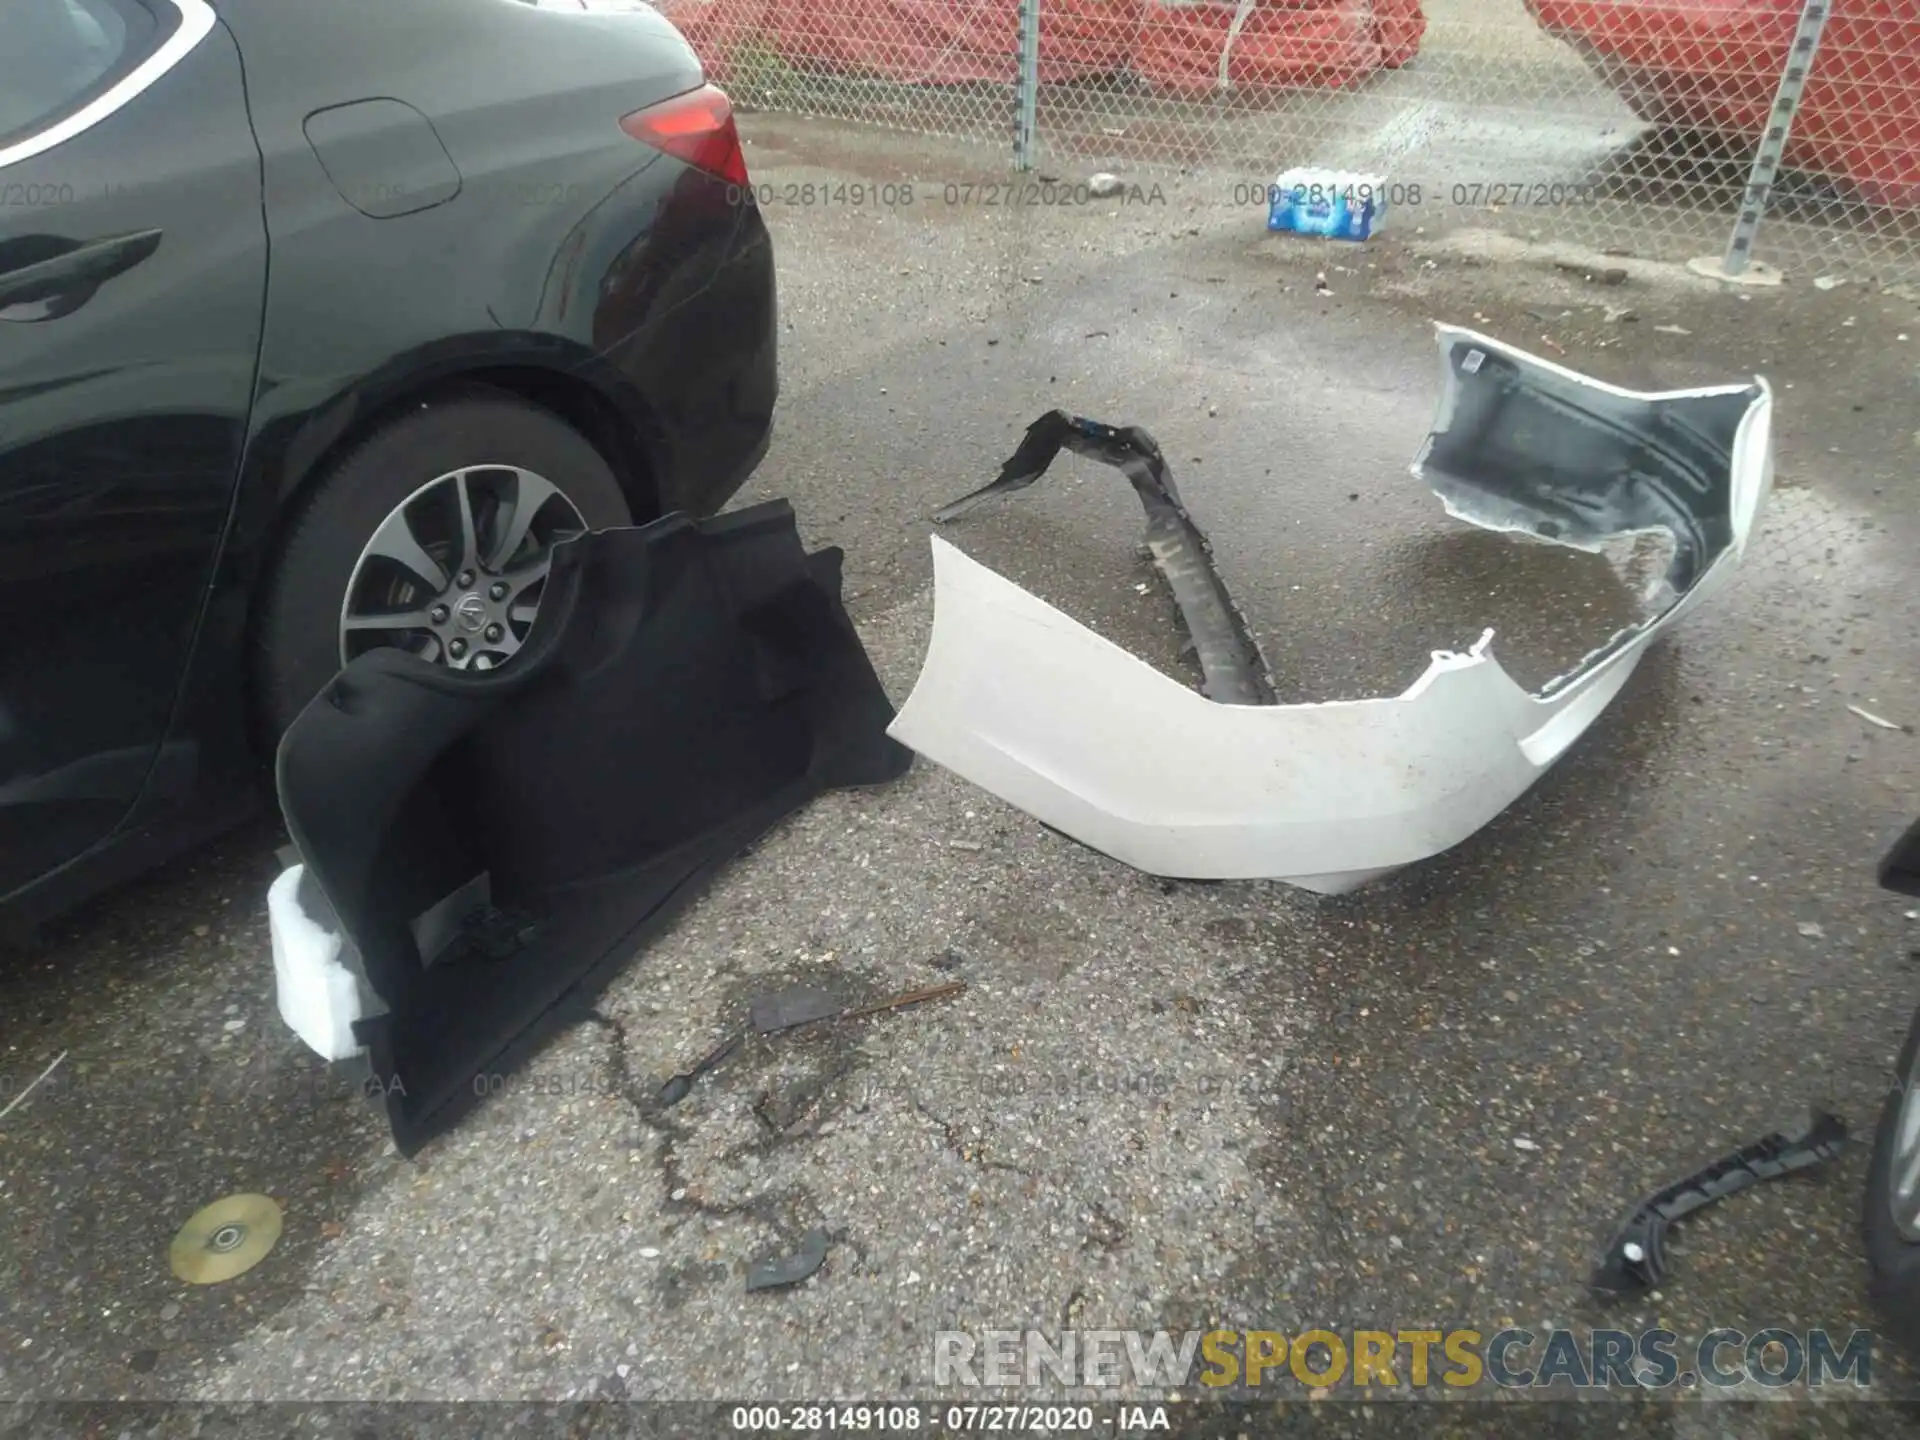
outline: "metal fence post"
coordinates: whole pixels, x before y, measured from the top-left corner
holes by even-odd
[[[1016,170],[1025,172],[1034,169],[1037,145],[1037,109],[1040,39],[1040,0],[1020,0],[1019,28],[1019,65],[1016,86],[1017,114],[1014,147]]]
[[[1799,22],[1783,68],[1766,128],[1763,132],[1724,257],[1715,265],[1711,258],[1694,262],[1693,269],[1729,280],[1758,279],[1748,275],[1755,236],[1768,206],[1795,115],[1799,109],[1833,0],[1803,0]]]

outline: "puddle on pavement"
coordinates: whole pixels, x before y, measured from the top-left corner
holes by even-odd
[[[1910,512],[1878,515],[1801,483],[1788,487],[1777,481],[1745,566],[1748,571],[1762,570],[1829,599],[1873,587],[1904,595],[1911,573],[1914,527]]]
[[[13,1272],[0,1313],[12,1393],[61,1398],[165,1398],[183,1393],[196,1369],[301,1294],[319,1250],[350,1216],[368,1161],[385,1141],[384,1123],[353,1081],[310,1054],[284,1027],[275,1008],[265,901],[277,836],[262,825],[97,902],[56,925],[35,950],[0,953],[0,1012],[6,1020],[0,1084],[9,1099],[63,1049],[67,1060],[0,1125],[0,1248]],[[186,1218],[220,1196],[245,1191],[267,1193],[284,1209],[284,1231],[274,1249],[252,1270],[226,1283],[193,1287],[169,1270],[168,1245]]]
[[[1427,534],[1386,548],[1367,567],[1380,594],[1388,599],[1395,633],[1431,637],[1427,649],[1466,649],[1488,628],[1494,630],[1493,653],[1515,682],[1532,693],[1572,669],[1619,630],[1649,618],[1658,607],[1647,602],[1673,557],[1672,537],[1653,533],[1610,542],[1600,553],[1589,553],[1509,535],[1462,528]],[[1399,682],[1368,665],[1330,676],[1312,698],[1331,699],[1397,693],[1426,667],[1427,652],[1403,656]]]

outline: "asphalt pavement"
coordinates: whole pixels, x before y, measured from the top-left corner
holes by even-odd
[[[1470,531],[1408,474],[1438,394],[1433,320],[1460,323],[1641,389],[1769,378],[1777,394],[1778,489],[1737,582],[1660,645],[1589,735],[1521,801],[1460,848],[1340,900],[1269,884],[1176,884],[1129,872],[924,762],[890,788],[829,796],[767,837],[608,990],[597,1021],[567,1033],[457,1130],[410,1163],[394,1156],[378,1112],[289,1035],[275,1013],[264,904],[277,832],[261,825],[88,907],[0,966],[0,1104],[64,1052],[60,1068],[0,1124],[0,1397],[16,1399],[780,1399],[932,1396],[939,1330],[1430,1328],[1870,1329],[1858,1219],[1868,1140],[1920,990],[1920,921],[1873,884],[1874,862],[1920,807],[1920,637],[1913,577],[1920,548],[1920,307],[1860,286],[1723,292],[1671,265],[1578,255],[1413,215],[1363,247],[1268,236],[1228,176],[1141,174],[1117,198],[1023,205],[993,152],[759,116],[747,152],[779,250],[784,388],[774,449],[741,500],[791,497],[808,542],[845,547],[850,608],[895,699],[910,689],[931,623],[929,512],[990,478],[1030,420],[1055,405],[1155,433],[1290,701],[1391,693],[1484,629],[1523,684],[1557,674],[1634,612],[1634,596],[1610,561]],[[1138,553],[1138,506],[1114,471],[1065,458],[1041,484],[950,526],[948,539],[1170,673],[1191,680],[1167,597]],[[1668,1283],[1647,1301],[1600,1309],[1583,1288],[1599,1242],[1638,1196],[1817,1104],[1840,1112],[1860,1140],[1828,1174],[1759,1187],[1687,1225]],[[857,999],[962,979],[960,996],[747,1047],[668,1113],[647,1097],[736,1023],[751,996],[796,979]],[[168,1273],[166,1242],[191,1211],[229,1191],[264,1191],[286,1207],[280,1246],[242,1280],[190,1290]],[[804,1286],[747,1295],[745,1272],[820,1225],[832,1236],[828,1263]],[[1735,1433],[1796,1434],[1849,1422],[1833,1390],[1743,1412]],[[1873,1393],[1908,1393],[1907,1366],[1880,1341]]]

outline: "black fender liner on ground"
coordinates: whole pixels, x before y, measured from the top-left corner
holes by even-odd
[[[455,672],[391,648],[358,657],[296,718],[276,760],[280,804],[297,847],[358,949],[366,981],[388,1011],[357,1022],[399,1149],[409,1155],[455,1122],[555,1031],[582,1018],[602,987],[734,854],[826,789],[882,783],[907,771],[911,752],[884,734],[895,713],[841,603],[841,551],[805,553],[784,500],[698,523],[676,514],[642,528],[602,531],[557,547],[534,631],[513,663],[494,673]]]

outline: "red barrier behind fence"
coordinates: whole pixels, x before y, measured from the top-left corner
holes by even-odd
[[[1397,67],[1414,58],[1418,53],[1427,23],[1419,0],[1374,0],[1372,8],[1382,49],[1383,63],[1389,67]]]
[[[810,0],[771,5],[769,29],[777,51],[796,63],[877,75],[903,83],[1014,82],[1019,55],[1019,8],[1015,0]],[[1047,0],[1042,9],[1039,80],[1050,85],[1125,69],[1145,0]]]
[[[1132,70],[1158,89],[1195,94],[1226,89],[1265,90],[1350,84],[1386,64],[1372,4],[1363,0],[1296,0],[1292,3],[1261,3],[1243,16],[1232,0],[1151,0]]]
[[[1014,83],[1020,46],[1018,0],[718,0],[660,0],[659,8],[684,32],[715,79],[724,80],[745,54],[797,68],[872,75],[901,84]],[[1147,0],[1048,0],[1042,11],[1040,80],[1048,84],[1120,72],[1129,67]]]
[[[677,26],[698,54],[710,78],[723,84],[731,79],[743,47],[768,50],[764,35],[764,22],[770,6],[769,0],[659,0],[658,9]]]
[[[1234,0],[1044,0],[1041,11],[1040,81],[1049,84],[1130,72],[1161,88],[1182,92],[1218,89],[1223,56],[1230,85],[1251,89],[1345,84],[1384,65],[1398,65],[1416,53],[1425,24],[1418,0],[1258,0],[1236,33]],[[660,0],[660,9],[682,29],[715,78],[723,81],[744,61],[876,76],[901,84],[1013,83],[1019,51],[1019,0]]]
[[[1765,129],[1801,8],[1798,0],[1660,0],[1527,0],[1543,28],[1576,44],[1635,112],[1651,123],[1721,131],[1751,142]],[[1847,180],[1869,204],[1920,207],[1920,4],[1913,0],[1840,0],[1824,31],[1803,102],[1790,134],[1785,164]]]

